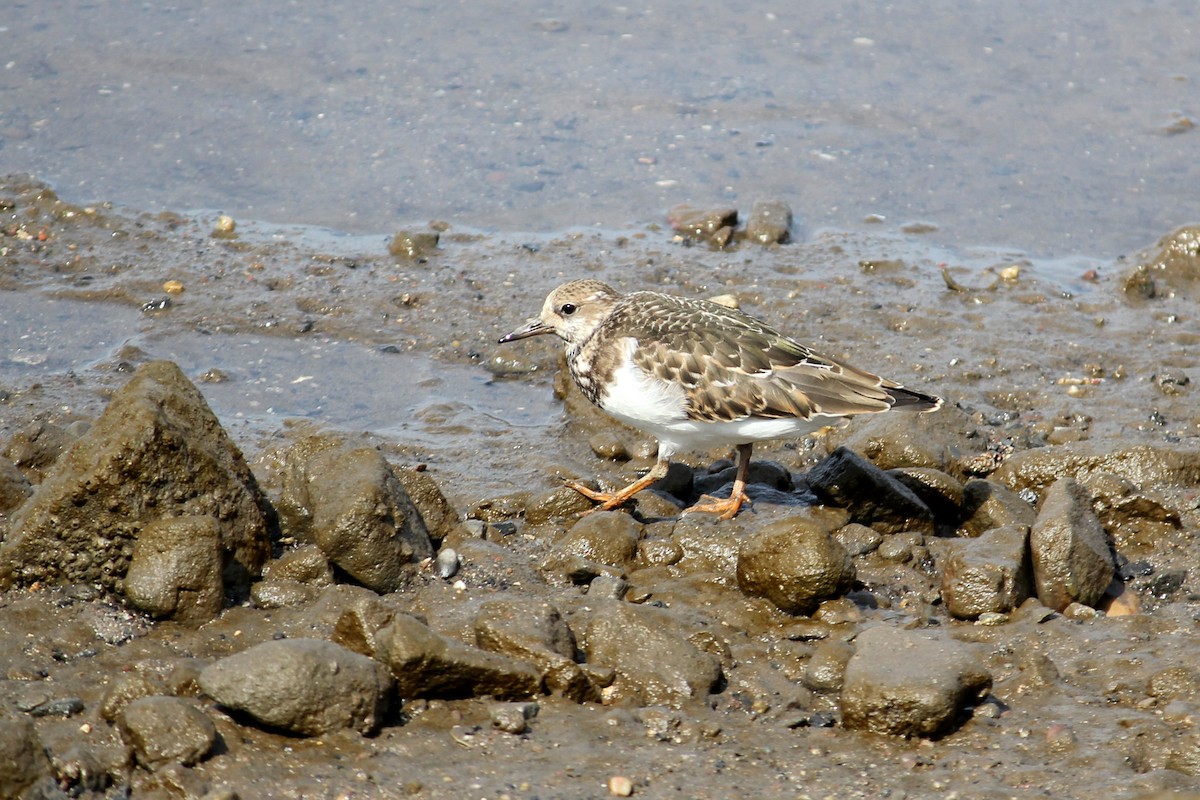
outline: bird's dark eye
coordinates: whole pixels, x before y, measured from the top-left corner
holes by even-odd
[[[560,313],[564,316],[569,316],[573,314],[577,310],[577,306],[575,304],[567,303],[562,305],[560,309]]]

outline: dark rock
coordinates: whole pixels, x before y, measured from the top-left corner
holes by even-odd
[[[391,622],[375,634],[376,658],[389,666],[396,680],[397,691],[401,698],[440,697],[452,698],[490,695],[500,698],[519,699],[537,695],[541,691],[542,679],[541,672],[529,663],[466,645],[440,635],[413,617],[398,613]]]
[[[746,480],[748,486],[766,486],[781,492],[790,492],[795,488],[789,469],[776,462],[763,460],[761,461],[751,461]],[[695,475],[693,491],[700,494],[715,494],[725,487],[733,485],[736,475],[736,467],[731,465],[706,475]]]
[[[939,561],[942,573],[941,584],[942,597],[952,615],[961,619],[974,619],[984,613],[1009,613],[1019,606],[1032,592],[1032,578],[1028,544],[1029,528],[1019,525],[1006,525],[986,532],[976,539],[953,540],[944,542],[947,552]]]
[[[755,201],[746,223],[746,237],[751,241],[765,245],[788,242],[790,238],[790,231],[793,220],[792,210],[784,201],[776,199]]]
[[[548,603],[530,598],[489,600],[481,605],[475,621],[476,644],[484,649],[534,664],[540,669],[547,690],[578,702],[600,700],[598,690],[575,661],[576,644],[574,635],[555,607]]]
[[[312,529],[315,542],[332,563],[362,585],[379,592],[393,592],[403,587],[413,574],[417,563],[432,556],[434,551],[424,521],[385,458],[374,448],[332,447],[315,453],[307,465],[306,506],[312,510]]]
[[[186,624],[200,624],[211,619],[221,611],[224,601],[224,588],[222,578],[221,532],[218,521],[208,516],[186,516],[153,521],[146,524],[134,544],[128,570],[123,585],[125,598],[136,608],[159,618],[170,618]]]
[[[639,705],[661,704],[675,707],[716,690],[722,678],[720,660],[690,643],[670,612],[657,608],[633,605],[616,601],[605,601],[595,605],[581,636],[588,662],[612,667],[617,675],[611,689],[611,700],[626,699]]]
[[[440,547],[441,542],[461,525],[462,520],[446,498],[434,478],[429,472],[392,467],[392,471],[419,513],[429,536],[435,548]]]
[[[930,509],[939,523],[957,524],[961,515],[961,510],[964,500],[964,487],[962,483],[947,473],[931,467],[907,467],[888,470],[889,474],[915,493]]]
[[[203,691],[221,705],[246,714],[261,724],[300,735],[313,736],[349,727],[364,734],[376,731],[389,709],[393,690],[393,682],[382,664],[330,642],[312,639],[283,639],[263,643],[217,661],[203,670],[199,679]]]
[[[148,696],[131,701],[119,715],[118,724],[124,739],[131,746],[139,764],[151,771],[172,763],[190,766],[203,760],[212,750],[217,740],[217,732],[212,720],[192,703],[182,699],[168,696]]]
[[[744,539],[744,533],[736,526],[730,525],[711,514],[690,514],[684,516],[676,523],[672,532],[672,541],[682,549],[683,557],[678,563],[684,572],[711,572],[730,579],[735,578],[739,551]]]
[[[13,462],[6,458],[0,457],[0,514],[7,514],[20,506],[29,497],[33,495],[33,488],[29,480],[17,467]]]
[[[968,536],[978,536],[989,530],[1009,525],[1031,527],[1038,513],[1030,504],[1004,485],[988,479],[971,479],[964,488],[961,530]]]
[[[934,736],[951,728],[967,707],[981,700],[991,688],[992,676],[969,646],[954,641],[939,639],[929,634],[879,625],[860,632],[855,641],[855,652],[846,665],[840,702],[844,727],[848,729],[906,736]]]
[[[1061,611],[1073,601],[1095,607],[1111,582],[1115,569],[1104,531],[1092,508],[1090,493],[1075,480],[1065,476],[1051,485],[1030,534],[1030,544],[1037,597],[1047,607]]]
[[[841,595],[850,588],[855,578],[855,568],[848,553],[832,536],[827,520],[810,514],[797,514],[768,525],[744,542],[738,555],[737,568],[738,585],[747,595],[765,597],[786,613],[811,614],[823,600]]]
[[[1040,494],[1060,477],[1070,477],[1081,483],[1087,483],[1095,474],[1106,473],[1120,477],[1140,487],[1164,485],[1200,486],[1200,450],[1162,445],[1138,445],[1117,449],[1108,443],[1093,440],[1021,451],[1014,454],[992,474],[991,478],[1017,491],[1032,489]]]
[[[904,531],[934,532],[934,518],[928,507],[905,485],[867,460],[844,447],[840,447],[810,470],[806,477],[811,491],[821,502],[848,509],[851,515],[851,521],[866,525],[884,533],[892,533]]]
[[[0,797],[20,797],[25,789],[50,771],[50,764],[40,743],[33,723],[24,719],[0,719]]]
[[[133,544],[146,524],[158,519],[182,516],[209,516],[220,520],[225,589],[241,594],[248,590],[250,576],[257,576],[270,553],[270,537],[275,528],[274,515],[243,458],[193,384],[172,362],[158,361],[143,365],[129,382],[115,394],[101,417],[59,460],[11,522],[10,534],[0,547],[0,583],[99,583],[114,591],[128,568]]]

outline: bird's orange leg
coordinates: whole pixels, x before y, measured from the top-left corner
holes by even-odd
[[[738,459],[738,464],[731,495],[728,499],[713,498],[707,495],[703,496],[696,504],[687,509],[683,513],[698,512],[717,513],[721,519],[728,520],[736,516],[742,506],[751,502],[745,491],[746,480],[753,443],[737,445]]]
[[[596,491],[576,481],[568,481],[565,485],[592,500],[601,504],[583,513],[584,515],[599,511],[611,510],[628,502],[632,497],[667,475],[669,467],[669,460],[665,458],[660,458],[653,467],[641,478],[618,491],[609,493]]]

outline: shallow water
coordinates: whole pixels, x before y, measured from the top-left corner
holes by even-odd
[[[156,7],[60,1],[20,4],[0,22],[0,171],[26,171],[49,181],[76,203],[109,200],[142,209],[217,209],[243,217],[374,234],[437,217],[479,228],[555,231],[589,224],[616,229],[660,219],[676,202],[750,204],[756,198],[779,195],[793,205],[804,231],[931,223],[936,243],[998,244],[1039,255],[1115,257],[1200,216],[1200,162],[1195,158],[1200,7],[1188,0],[1147,4],[1069,0],[1060,3],[842,2],[659,4],[399,4],[378,0],[331,3],[297,0],[266,14],[252,5],[219,5],[193,0]]]

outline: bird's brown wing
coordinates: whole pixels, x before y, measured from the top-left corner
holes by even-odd
[[[715,304],[642,292],[640,319],[622,319],[623,328],[638,338],[639,346],[633,356],[635,364],[644,371],[682,387],[687,395],[689,418],[708,421],[727,421],[750,417],[769,418],[836,416],[884,411],[895,401],[885,382],[877,376],[824,357],[744,313]]]

